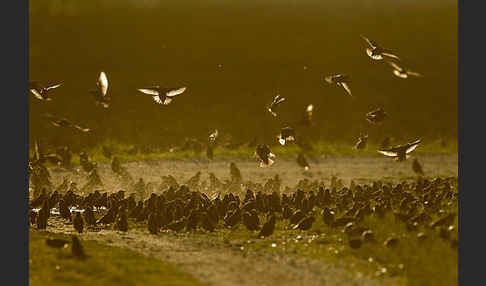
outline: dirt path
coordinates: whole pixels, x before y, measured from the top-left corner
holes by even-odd
[[[301,285],[405,285],[405,281],[387,277],[375,278],[352,272],[342,266],[330,263],[326,264],[316,260],[304,258],[299,258],[260,251],[241,251],[239,247],[230,245],[220,240],[212,240],[188,237],[183,235],[175,237],[171,235],[164,235],[154,236],[145,231],[131,230],[127,233],[121,233],[109,230],[102,230],[98,232],[88,232],[81,234],[83,240],[94,240],[102,243],[133,250],[148,256],[152,256],[177,266],[182,270],[193,275],[198,280],[216,285],[232,286],[255,285],[278,285],[282,286]],[[57,218],[51,218],[49,230],[54,232],[73,233],[72,225],[67,225]]]

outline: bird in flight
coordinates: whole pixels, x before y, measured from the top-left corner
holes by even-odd
[[[366,134],[364,135],[360,135],[359,139],[358,137],[358,141],[355,145],[354,148],[357,150],[362,150],[366,148],[367,144],[368,135]]]
[[[361,38],[365,40],[368,44],[369,46],[366,50],[366,54],[371,58],[375,60],[382,60],[385,58],[391,58],[399,60],[399,57],[392,52],[391,50],[380,47],[376,42],[362,35],[360,35]]]
[[[173,88],[162,88],[159,86],[150,86],[152,87],[141,88],[137,90],[147,95],[150,95],[156,103],[166,105],[170,104],[175,96],[179,95],[185,92],[186,88],[187,87]]]
[[[366,114],[366,120],[371,123],[374,124],[378,124],[384,121],[387,116],[387,114],[382,108],[378,108],[376,109],[371,111],[367,113]]]
[[[260,167],[266,167],[270,166],[275,162],[269,158],[274,158],[275,156],[270,150],[268,145],[264,145],[261,144],[257,145],[255,154],[260,160]]]
[[[329,84],[343,87],[347,94],[351,96],[352,96],[351,90],[350,90],[349,86],[350,80],[350,76],[345,74],[338,74],[334,75],[327,76],[323,79]]]
[[[384,155],[389,157],[393,157],[395,161],[402,161],[406,160],[409,156],[408,154],[415,150],[421,142],[421,140],[420,139],[413,142],[401,145],[386,149],[378,150],[378,152]]]
[[[35,97],[36,98],[42,101],[51,101],[52,99],[49,95],[50,91],[59,87],[63,84],[62,83],[58,83],[53,85],[48,86],[44,86],[41,82],[37,81],[30,81],[29,84],[29,90]]]
[[[313,114],[314,106],[313,104],[309,104],[306,108],[302,118],[298,123],[299,124],[305,126],[311,126],[312,124],[312,118]]]
[[[387,61],[387,62],[393,69],[393,74],[398,77],[401,78],[405,79],[411,77],[409,76],[421,77],[423,76],[419,73],[403,67],[399,65],[395,62],[391,61]]]
[[[53,126],[58,127],[74,128],[75,129],[85,133],[87,132],[91,132],[89,128],[84,128],[78,125],[73,123],[67,119],[65,118],[58,118],[50,114],[44,114],[44,116]]]
[[[281,128],[281,133],[277,136],[279,143],[283,146],[288,142],[296,140],[295,139],[295,132],[293,128],[288,126],[286,127]]]
[[[280,96],[281,95],[276,95],[273,100],[267,108],[267,109],[275,118],[277,115],[277,113],[275,111],[276,107],[280,104],[286,100],[285,98]]]
[[[90,93],[94,96],[96,104],[102,106],[107,109],[110,105],[111,100],[111,96],[107,94],[108,88],[108,80],[105,72],[101,71],[98,78],[97,83],[97,87],[98,88],[89,90]]]

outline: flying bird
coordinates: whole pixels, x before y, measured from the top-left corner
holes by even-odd
[[[275,156],[270,150],[268,145],[264,145],[261,144],[257,145],[255,154],[260,160],[260,167],[266,167],[270,166],[275,162],[269,158],[274,158]]]
[[[366,120],[371,123],[374,124],[378,124],[384,121],[384,120],[387,116],[387,114],[382,108],[378,108],[376,109],[371,111],[367,113],[366,114]]]
[[[408,154],[415,150],[421,142],[421,140],[420,139],[413,142],[401,145],[386,149],[378,150],[378,152],[386,156],[393,157],[395,161],[396,160],[398,161],[402,161],[406,160],[409,156]]]
[[[52,125],[56,127],[60,127],[73,128],[80,131],[86,133],[92,131],[88,128],[84,128],[78,125],[73,123],[67,119],[65,118],[58,118],[50,114],[44,114],[44,117],[48,120],[49,120]]]
[[[58,83],[53,85],[47,86],[47,87],[38,81],[30,81],[29,84],[29,89],[32,94],[38,99],[42,101],[51,101],[52,99],[49,95],[50,91],[59,87],[63,84],[62,83]]]
[[[375,60],[382,60],[387,57],[399,60],[399,57],[392,52],[391,50],[380,47],[375,41],[371,40],[366,37],[362,35],[360,35],[362,39],[363,39],[367,42],[369,46],[366,50],[366,54],[371,58]]]
[[[358,137],[358,141],[355,145],[354,148],[357,150],[362,150],[366,148],[367,144],[368,135],[366,134],[364,135],[360,135],[359,139]]]
[[[352,96],[351,90],[350,90],[349,86],[350,80],[350,76],[345,74],[335,74],[337,75],[333,75],[327,76],[324,78],[327,83],[331,85],[334,85],[338,86],[343,87],[347,94],[351,96]]]
[[[392,61],[387,61],[387,62],[393,69],[393,74],[398,77],[405,79],[410,77],[408,76],[422,77],[421,73],[415,72],[407,68],[405,68]]]
[[[162,88],[159,86],[153,86],[151,87],[141,88],[137,90],[147,95],[150,95],[156,103],[166,105],[170,104],[175,96],[179,95],[185,92],[186,88],[187,87],[173,88]]]
[[[283,146],[288,142],[294,141],[295,139],[295,132],[293,128],[291,127],[285,127],[281,128],[281,133],[277,136],[279,143]]]
[[[312,124],[312,118],[313,114],[314,106],[313,104],[309,104],[306,108],[302,120],[299,121],[299,124],[306,126],[311,126]]]
[[[112,97],[107,94],[108,88],[108,80],[105,72],[101,71],[98,78],[97,83],[97,87],[98,88],[89,90],[89,92],[93,95],[95,99],[96,105],[100,105],[104,107],[104,108],[108,108],[110,106],[111,98]]]
[[[280,96],[281,95],[276,95],[273,100],[267,108],[267,109],[275,118],[277,115],[277,113],[275,111],[276,107],[280,104],[286,100],[285,98]]]

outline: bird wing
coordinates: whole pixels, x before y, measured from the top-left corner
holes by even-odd
[[[396,157],[398,155],[397,152],[390,151],[384,150],[379,150],[376,152],[378,152],[386,156],[392,157]]]
[[[423,77],[423,75],[417,72],[411,71],[407,71],[407,74],[413,76],[419,77]]]
[[[174,89],[168,89],[166,92],[166,96],[171,97],[172,97],[182,94],[186,89],[186,87],[180,87],[182,88]]]
[[[59,84],[52,85],[47,87],[46,90],[46,91],[60,87],[63,83],[57,83]]]
[[[38,91],[37,89],[33,88],[31,88],[30,91],[37,99],[44,100],[44,99]]]
[[[164,105],[167,105],[171,103],[172,102],[172,98],[168,97],[165,97],[164,101],[163,102]]]
[[[393,72],[394,75],[401,78],[408,78],[408,73],[404,73],[398,70],[394,69]]]
[[[342,82],[340,83],[341,85],[350,96],[352,96],[351,90],[350,89],[348,85],[346,84],[348,83]]]
[[[372,40],[371,40],[363,35],[360,35],[360,37],[366,41],[370,47],[375,48],[378,46],[376,42]]]
[[[153,86],[155,87],[150,87],[138,89],[137,90],[145,94],[153,96],[158,96],[159,94],[159,87],[157,86]]]
[[[267,110],[275,117],[277,117],[277,114],[273,111],[271,107],[268,107]]]
[[[409,146],[406,150],[406,154],[410,153],[416,149],[421,142],[422,141],[418,140],[414,142],[409,144]]]
[[[105,72],[102,71],[99,76],[98,81],[98,85],[99,85],[101,90],[102,96],[105,96],[107,94],[108,86],[108,80],[106,75]]]
[[[403,71],[403,68],[401,67],[396,63],[392,61],[386,61],[390,66],[396,70],[401,71]]]
[[[396,55],[392,54],[394,53],[388,52],[382,52],[381,54],[384,56],[391,58],[393,58],[399,60],[401,59]]]

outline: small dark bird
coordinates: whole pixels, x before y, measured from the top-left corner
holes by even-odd
[[[338,74],[334,75],[327,76],[323,79],[329,84],[338,86],[343,87],[346,92],[349,96],[353,96],[349,87],[350,80],[350,76],[345,74]]]
[[[273,153],[272,154],[268,145],[264,145],[260,144],[256,146],[256,155],[260,160],[260,167],[266,167],[270,166],[275,162],[269,158],[274,158],[275,156]]]
[[[46,239],[46,244],[51,247],[56,248],[61,248],[66,246],[69,242],[67,240],[61,239],[48,239],[50,238]]]
[[[118,205],[115,205],[111,207],[105,215],[96,222],[96,224],[109,224],[114,223],[118,212]]]
[[[206,151],[206,156],[207,154],[208,159],[213,160],[214,154],[213,155],[213,150],[216,145],[216,141],[219,133],[217,129],[214,132],[209,135],[208,139],[208,143]]]
[[[38,99],[42,101],[51,101],[52,99],[49,95],[50,91],[59,87],[63,84],[62,83],[58,83],[53,85],[47,86],[47,87],[38,81],[30,81],[29,84],[29,89],[32,94]]]
[[[245,212],[243,215],[243,224],[245,225],[247,229],[251,231],[258,230],[259,228],[259,219],[257,214],[255,210],[251,210],[250,212]]]
[[[162,88],[159,86],[150,86],[152,87],[141,88],[137,90],[147,95],[150,95],[156,103],[166,105],[170,104],[175,96],[179,95],[185,92],[186,88],[187,87],[173,88]]]
[[[399,57],[394,54],[391,50],[385,49],[379,46],[375,41],[371,40],[366,37],[362,35],[360,35],[362,39],[363,39],[367,42],[369,46],[366,50],[366,54],[371,58],[375,60],[382,60],[385,58],[391,58],[399,60]]]
[[[311,126],[313,123],[312,119],[313,117],[314,104],[309,104],[306,108],[302,118],[298,123],[299,124],[305,126]]]
[[[315,220],[316,219],[312,216],[305,218],[298,223],[298,224],[293,227],[294,230],[298,229],[303,230],[309,230],[312,226],[312,225]]]
[[[86,253],[85,255],[84,249],[79,239],[76,235],[72,235],[72,253],[74,257],[82,259],[86,258]]]
[[[85,209],[84,214],[83,212],[85,222],[88,226],[92,226],[96,225],[96,220],[94,214],[93,209],[91,206],[87,206]]]
[[[83,231],[84,225],[84,221],[82,217],[80,212],[76,212],[76,213],[73,220],[73,226],[75,230],[79,233],[82,233]]]
[[[297,210],[290,216],[289,220],[290,224],[294,224],[294,225],[299,223],[303,218],[304,220],[305,215],[303,211],[301,210]]]
[[[61,199],[59,202],[59,210],[60,214],[63,219],[67,219],[71,220],[71,213],[68,205],[64,199]]]
[[[67,119],[65,118],[58,118],[50,114],[44,114],[44,117],[48,120],[49,120],[52,125],[56,127],[74,128],[75,129],[82,132],[86,133],[92,131],[88,128],[85,128],[73,123]]]
[[[424,172],[422,166],[419,162],[417,158],[416,157],[413,161],[412,168],[414,172],[420,175],[424,175]]]
[[[267,237],[273,234],[275,227],[276,219],[274,214],[271,214],[267,222],[263,225],[261,230],[258,235],[258,237]]]
[[[304,168],[305,172],[306,171],[310,169],[310,166],[308,162],[303,153],[299,153],[298,157],[297,158],[297,162],[300,167]]]
[[[109,108],[111,100],[111,96],[109,96],[107,92],[108,90],[108,80],[105,72],[101,71],[98,78],[97,83],[97,88],[95,89],[89,90],[89,91],[93,96],[95,100],[96,105],[100,105],[105,108]]]
[[[37,228],[40,229],[46,229],[47,225],[47,222],[50,215],[50,208],[48,202],[48,201],[49,200],[45,199],[42,207],[39,211],[37,217]]]
[[[280,96],[281,95],[276,95],[273,100],[267,108],[268,111],[275,117],[277,117],[277,113],[275,112],[278,105],[285,101],[286,99]]]
[[[355,145],[354,148],[357,150],[361,150],[365,149],[367,145],[368,135],[366,134],[364,135],[360,135],[359,139],[358,137],[358,141]]]
[[[392,61],[387,61],[387,62],[393,69],[393,74],[398,77],[401,78],[405,79],[411,77],[409,76],[422,77],[421,73],[415,72],[407,68],[404,68]]]
[[[376,109],[371,111],[367,113],[366,114],[365,116],[367,121],[373,124],[379,124],[383,122],[388,115],[387,114],[382,108],[378,108]]]
[[[120,211],[115,223],[114,227],[115,229],[120,231],[127,232],[128,230],[128,223],[127,214],[125,210],[121,210],[123,211]]]
[[[284,127],[281,129],[281,133],[277,136],[279,143],[283,146],[288,142],[296,140],[295,139],[295,133],[294,128],[286,126],[288,127]]]
[[[378,150],[378,152],[386,156],[393,157],[395,161],[396,160],[399,161],[403,161],[405,160],[410,156],[406,154],[408,154],[415,150],[417,147],[421,142],[421,140],[416,140],[416,141],[386,149],[380,150]]]
[[[334,212],[330,211],[327,207],[325,207],[322,212],[322,214],[323,220],[326,225],[330,226],[334,225],[335,218],[334,217]]]
[[[160,228],[157,216],[157,213],[153,212],[149,214],[148,219],[148,229],[151,234],[158,234]]]

